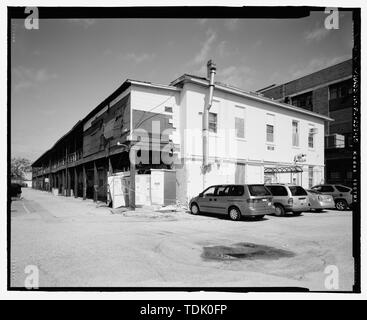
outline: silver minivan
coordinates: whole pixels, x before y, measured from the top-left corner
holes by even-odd
[[[264,185],[258,184],[250,184],[246,185],[240,184],[217,185],[211,186],[206,189],[197,196],[191,199],[189,206],[192,214],[196,215],[201,212],[228,215],[231,220],[240,220],[242,216],[254,217],[261,219],[267,214],[271,214],[275,212],[275,209],[272,202],[272,196],[268,189]]]
[[[266,187],[269,189],[273,196],[273,201],[275,208],[275,214],[278,216],[283,216],[288,212],[294,215],[300,215],[302,212],[310,210],[310,207],[308,195],[305,189],[300,186],[289,184],[283,184],[277,183],[275,184],[266,184]]]

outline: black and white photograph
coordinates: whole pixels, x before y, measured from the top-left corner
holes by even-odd
[[[56,6],[7,5],[4,9],[7,19],[4,62],[7,67],[4,92],[3,119],[7,148],[3,148],[4,168],[4,238],[7,255],[3,277],[9,293],[74,291],[97,292],[200,292],[227,292],[249,294],[255,292],[361,294],[361,57],[361,5],[352,2],[342,7],[329,6],[323,0],[319,7],[307,6],[306,2],[291,6],[253,4],[182,6],[105,6],[101,3],[83,7],[71,4]],[[173,317],[180,310],[160,309],[148,304],[139,314]],[[223,315],[228,306],[212,305],[196,311]],[[183,313],[195,315],[196,307],[182,308]]]

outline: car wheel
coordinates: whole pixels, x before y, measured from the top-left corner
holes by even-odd
[[[190,210],[191,212],[191,214],[196,215],[198,215],[200,212],[198,205],[195,203],[194,202],[191,206]]]
[[[240,220],[241,218],[241,214],[239,210],[237,208],[233,207],[231,208],[230,208],[229,212],[229,216],[231,220],[236,221]]]
[[[280,204],[275,204],[275,215],[278,216],[283,216],[285,215],[285,211],[283,207],[284,206],[278,205]]]
[[[347,204],[345,200],[338,200],[335,202],[335,206],[337,210],[342,211],[346,210],[348,206],[347,205]]]

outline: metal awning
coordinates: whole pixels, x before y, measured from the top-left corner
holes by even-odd
[[[297,166],[283,166],[281,167],[268,167],[264,168],[264,173],[296,173],[303,172],[303,170],[301,167]]]

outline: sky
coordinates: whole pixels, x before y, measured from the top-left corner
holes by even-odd
[[[127,79],[132,79],[167,84],[185,73],[206,77],[206,63],[211,58],[217,65],[216,80],[250,91],[254,91],[275,83],[283,83],[348,59],[352,56],[353,39],[352,30],[352,13],[340,12],[339,29],[328,30],[324,26],[325,12],[314,12],[308,17],[297,19],[89,19],[40,19],[38,30],[26,30],[23,20],[12,20],[11,65],[11,157],[25,157],[33,161],[49,148],[79,120],[85,116]]]

